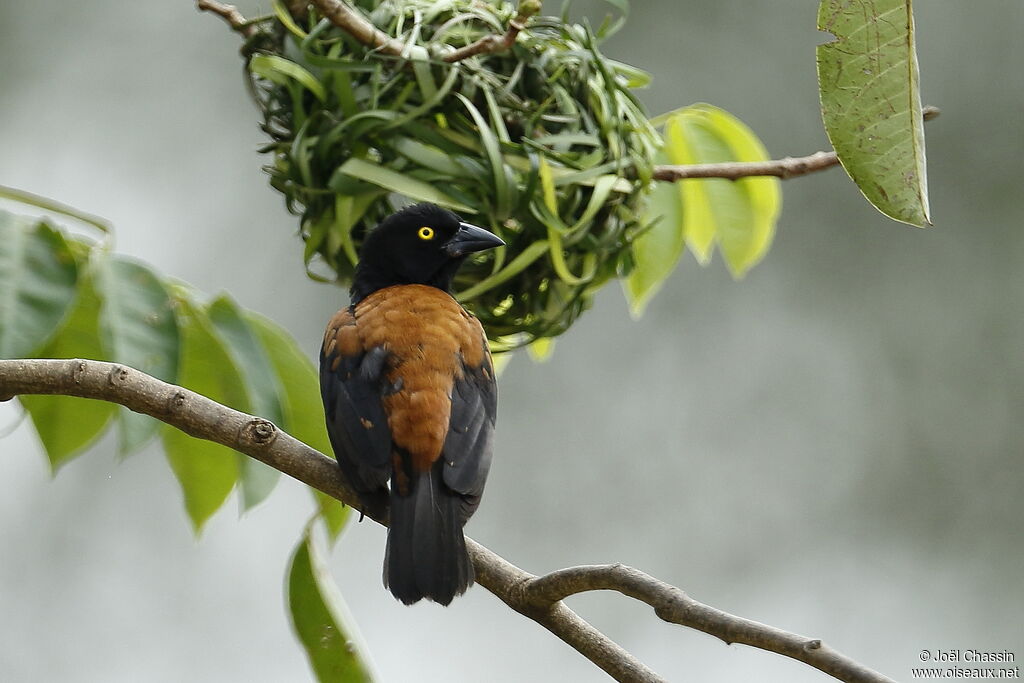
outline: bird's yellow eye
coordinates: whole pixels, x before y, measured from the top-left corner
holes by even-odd
[[[418,237],[423,240],[431,240],[434,236],[435,232],[432,228],[424,226],[420,228],[417,233]]]

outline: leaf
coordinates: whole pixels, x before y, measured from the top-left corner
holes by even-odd
[[[241,378],[248,400],[249,408],[253,414],[263,417],[284,428],[283,390],[265,349],[236,303],[225,294],[208,305],[207,314],[216,332],[233,361],[234,366],[241,370]],[[241,475],[240,479],[243,509],[248,509],[263,501],[271,493],[279,478],[281,472],[259,461],[242,454],[237,454]]]
[[[496,210],[500,216],[506,216],[510,208],[510,196],[513,183],[503,162],[498,139],[482,115],[469,99],[460,93],[456,93],[456,97],[463,103],[475,124],[490,167],[494,185]]]
[[[340,535],[348,521],[352,509],[340,501],[317,490],[311,489],[317,502],[317,506],[320,517],[323,521],[328,534],[329,541],[333,544]]]
[[[274,14],[284,27],[295,36],[300,39],[306,38],[308,34],[297,25],[287,7],[279,0],[272,0],[271,4]]]
[[[293,338],[277,325],[266,318],[248,311],[245,317],[263,346],[282,388],[281,400],[284,417],[282,427],[294,437],[323,453],[331,456],[332,452],[326,430],[324,414],[320,396],[318,374],[312,363],[303,353]]]
[[[340,174],[359,179],[416,200],[434,203],[453,210],[474,213],[473,209],[461,203],[425,182],[374,163],[359,158],[350,158],[336,170],[335,175]],[[334,177],[329,185],[334,186]]]
[[[78,270],[73,253],[61,233],[42,220],[30,225],[28,220],[0,211],[0,358],[17,358],[30,356],[51,338],[68,312],[74,299]]]
[[[470,300],[484,292],[501,284],[524,270],[533,262],[549,249],[549,244],[547,240],[540,240],[532,243],[502,269],[493,275],[460,292],[455,295],[456,300],[461,302]]]
[[[192,437],[169,425],[162,425],[162,439],[168,461],[182,488],[186,510],[198,535],[205,523],[223,503],[239,478],[239,466],[235,451],[217,443]],[[248,408],[242,378],[231,357],[216,335],[211,324],[200,309],[182,300],[182,349],[180,375],[180,385],[220,403],[248,412]]]
[[[178,378],[179,332],[172,303],[165,288],[155,274],[142,264],[109,254],[102,254],[96,262],[97,292],[102,302],[99,320],[101,345],[105,356],[114,362],[126,365],[170,383],[176,383]],[[122,439],[120,452],[125,456],[138,449],[157,433],[159,422],[150,417],[132,412],[125,408],[119,408],[119,426]]]
[[[326,92],[322,84],[306,69],[300,65],[279,56],[264,54],[257,54],[250,59],[249,67],[252,72],[261,77],[280,85],[288,85],[290,81],[295,81],[311,93],[322,102],[326,100]]]
[[[351,626],[352,620],[341,596],[329,573],[313,536],[308,528],[291,560],[288,575],[288,604],[294,630],[305,650],[316,678],[322,683],[356,683],[373,681],[373,677],[355,641]]]
[[[833,34],[836,40],[817,46],[817,63],[823,120],[829,138],[843,166],[865,196],[880,212],[896,220],[922,227],[930,223],[927,187],[924,131],[911,0],[822,0],[819,7],[818,28]]]
[[[274,323],[256,313],[247,313],[246,319],[260,341],[270,360],[282,389],[280,396],[284,417],[282,427],[294,437],[325,454],[333,455],[326,429],[322,404],[320,398],[318,373],[292,337]],[[339,501],[312,489],[320,513],[332,542],[337,539],[348,520],[351,510]]]
[[[686,179],[678,182],[682,189],[684,231],[686,242],[701,263],[708,263],[712,244],[718,242],[726,263],[734,277],[740,278],[765,255],[770,245],[781,204],[780,182],[776,177],[749,177],[737,180],[717,179]],[[762,161],[768,159],[767,151],[749,128],[729,113],[707,104],[697,104],[683,110],[668,120],[665,132],[666,151],[673,164],[688,164],[739,161]]]
[[[554,351],[556,340],[548,337],[543,337],[535,340],[527,346],[527,351],[530,356],[535,362],[540,363],[546,362],[550,357]]]
[[[18,398],[29,414],[47,454],[51,468],[54,473],[64,464],[80,453],[101,434],[115,412],[115,404],[103,401],[79,399],[53,395],[25,395]],[[88,277],[79,279],[77,299],[65,323],[54,338],[40,353],[41,358],[78,358],[102,360],[104,356],[99,341],[99,318],[100,302]]]
[[[633,241],[632,250],[635,267],[623,281],[624,290],[630,305],[631,314],[636,320],[640,317],[649,302],[660,289],[677,264],[685,248],[683,213],[683,192],[680,183],[659,183],[648,197],[643,220],[653,226]],[[667,163],[667,155],[663,152],[657,163]]]
[[[0,185],[0,198],[37,207],[46,211],[63,215],[93,226],[97,228],[104,233],[109,233],[111,229],[109,222],[105,219],[85,212],[52,199],[18,189]]]

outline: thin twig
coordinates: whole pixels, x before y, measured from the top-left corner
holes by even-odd
[[[223,4],[214,0],[197,0],[197,9],[201,11],[208,11],[218,15],[227,22],[232,29],[247,38],[251,37],[257,29],[255,25],[244,17],[234,5],[229,5]]]
[[[686,165],[658,165],[654,167],[653,180],[673,182],[685,179],[696,178],[720,178],[734,180],[747,177],[764,176],[772,176],[786,179],[828,169],[840,163],[834,151],[820,151],[808,156],[795,158],[789,157],[781,159],[758,162],[730,162]],[[928,121],[937,117],[941,112],[939,108],[932,106],[925,106],[922,110],[923,120]]]
[[[396,56],[402,55],[406,49],[405,44],[381,31],[343,0],[313,0],[313,3],[326,18],[360,42],[383,53]],[[454,63],[479,54],[499,52],[511,47],[531,16],[539,12],[541,5],[535,0],[524,0],[520,4],[517,16],[509,22],[509,27],[505,33],[488,35],[469,45],[454,50],[441,57],[443,62]]]
[[[662,681],[661,677],[568,608],[561,600],[573,594],[593,590],[613,590],[651,605],[660,618],[717,636],[728,643],[742,643],[797,659],[843,680],[855,683],[893,683],[889,679],[838,653],[821,642],[722,612],[696,601],[677,588],[631,568],[620,565],[574,567],[538,577],[520,569],[474,541],[467,539],[478,582],[514,609],[542,625],[617,680],[648,683]],[[106,400],[152,416],[195,437],[217,442],[250,456],[357,509],[361,509],[353,490],[344,480],[334,460],[300,442],[265,419],[236,411],[191,391],[164,382],[126,366],[92,360],[31,360],[0,360],[0,401],[24,394],[56,394]],[[360,510],[385,525],[386,509]]]
[[[351,7],[343,0],[312,0],[314,4],[323,16],[330,20],[334,25],[346,31],[360,42],[383,53],[396,56],[402,55],[405,46],[402,42],[392,38],[378,29],[355,9]]]
[[[691,178],[721,178],[735,180],[740,178],[756,176],[774,176],[784,179],[826,169],[839,164],[835,151],[826,152],[820,151],[808,156],[797,158],[788,158],[758,162],[730,162],[682,165],[658,165],[654,167],[653,180],[673,182]]]
[[[532,580],[522,589],[536,601],[556,602],[578,593],[597,590],[612,590],[650,605],[662,620],[696,629],[719,638],[728,644],[738,643],[773,651],[801,661],[841,680],[872,681],[879,683],[891,680],[885,676],[842,655],[816,639],[794,634],[757,622],[728,614],[693,599],[682,590],[629,566],[615,565],[582,566],[559,570]]]
[[[479,54],[488,54],[503,51],[512,47],[515,43],[519,33],[525,28],[529,19],[540,11],[542,4],[538,1],[525,0],[520,2],[517,15],[509,23],[508,28],[504,34],[492,34],[485,36],[470,44],[447,54],[442,57],[443,62],[454,63]]]

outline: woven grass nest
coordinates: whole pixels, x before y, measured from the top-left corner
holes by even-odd
[[[289,209],[300,216],[307,268],[313,276],[348,284],[366,231],[407,201],[433,201],[498,234],[508,245],[466,263],[455,282],[456,296],[481,320],[498,351],[562,334],[590,304],[597,289],[631,269],[631,242],[646,229],[642,209],[660,139],[631,90],[649,82],[646,73],[601,56],[597,45],[610,29],[609,23],[596,30],[555,17],[534,16],[541,7],[533,0],[516,5],[496,0],[362,0],[349,3],[385,35],[402,43],[400,55],[369,46],[308,7],[295,15],[278,6],[274,30],[257,34],[247,47],[249,76],[271,141],[263,150],[274,156],[267,168],[273,186],[284,194]],[[527,23],[509,48],[449,62],[444,57],[488,35],[500,36]]]

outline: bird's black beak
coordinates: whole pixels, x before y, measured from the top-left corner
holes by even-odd
[[[444,246],[446,253],[454,258],[504,245],[503,240],[487,230],[464,222],[460,222],[460,227],[454,235]]]

